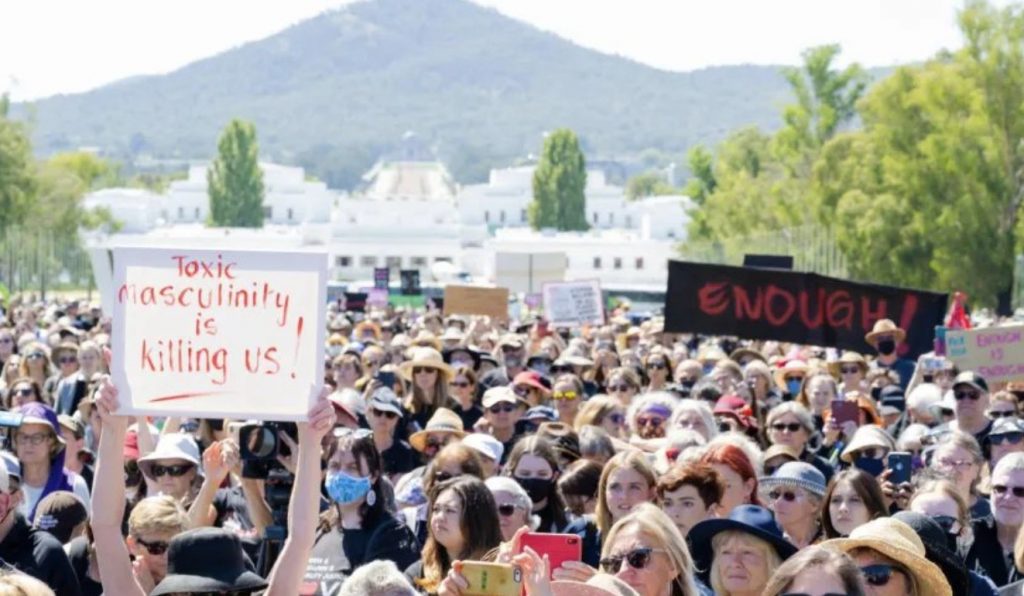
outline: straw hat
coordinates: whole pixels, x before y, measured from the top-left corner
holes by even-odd
[[[756,360],[767,363],[765,356],[760,351],[747,347],[736,348],[729,356],[729,359],[735,362],[740,363],[746,359],[749,360]]]
[[[420,330],[411,342],[411,346],[416,347],[429,347],[439,352],[442,350],[442,343],[434,334],[426,330]]]
[[[446,383],[451,379],[454,371],[449,365],[445,363],[441,354],[438,350],[428,347],[418,347],[412,349],[410,359],[400,365],[399,370],[402,377],[408,381],[413,382],[412,370],[416,368],[426,367],[438,369],[444,377],[443,382]]]
[[[559,580],[551,582],[551,595],[556,596],[639,596],[637,592],[622,580],[612,575],[604,573],[597,573],[585,582],[566,580]]]
[[[876,342],[878,336],[886,334],[892,334],[897,343],[903,342],[906,337],[905,331],[897,326],[891,319],[879,319],[874,325],[872,331],[865,335],[865,339],[867,343],[873,346]]]
[[[782,366],[776,369],[773,375],[776,385],[783,390],[788,390],[785,380],[785,375],[792,373],[799,372],[806,378],[809,371],[808,365],[803,360],[789,360]]]
[[[426,447],[426,441],[430,433],[448,433],[460,438],[466,436],[461,418],[453,411],[446,408],[438,408],[428,421],[424,430],[417,432],[410,436],[409,441],[410,445],[418,451],[422,452]]]
[[[868,364],[864,356],[859,353],[850,351],[845,351],[839,359],[828,364],[829,371],[833,377],[841,378],[841,369],[843,364],[856,364],[860,368],[862,373],[866,373],[868,369]]]
[[[871,425],[868,425],[859,427],[842,453],[840,457],[844,462],[853,463],[852,453],[864,449],[878,447],[884,448],[891,452],[895,449],[895,443],[889,434],[883,429],[877,426]]]
[[[848,538],[833,539],[821,543],[822,546],[845,553],[864,547],[872,549],[902,565],[913,575],[919,588],[919,593],[931,596],[952,596],[952,591],[941,569],[926,558],[925,548],[919,536],[910,526],[900,520],[884,517],[873,520],[854,529]]]

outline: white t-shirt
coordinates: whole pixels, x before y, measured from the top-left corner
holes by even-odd
[[[41,497],[44,487],[34,487],[22,482],[21,489],[25,497],[18,510],[23,516],[27,517]],[[72,472],[68,472],[72,479],[72,484],[73,492],[84,504],[87,510],[91,510],[91,499],[88,487],[84,479],[79,475]]]

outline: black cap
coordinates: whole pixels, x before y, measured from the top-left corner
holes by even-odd
[[[969,385],[982,392],[987,393],[989,392],[989,388],[987,382],[983,377],[972,371],[964,371],[957,376],[953,384],[954,389],[959,385]]]

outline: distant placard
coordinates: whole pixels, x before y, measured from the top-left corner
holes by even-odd
[[[1013,325],[969,330],[959,330],[947,329],[945,335],[945,344],[948,357],[963,371],[973,371],[985,378],[988,383],[994,383],[1024,380],[1024,325]]]
[[[567,265],[567,258],[565,252],[495,252],[494,271],[495,286],[508,288],[511,292],[534,293],[539,291],[546,282],[564,282]]]
[[[490,317],[494,320],[508,320],[508,310],[509,290],[505,288],[489,288],[485,287],[449,285],[445,287],[445,291],[443,304],[445,316],[452,315],[480,315]]]
[[[400,273],[401,294],[404,296],[418,296],[422,294],[420,283],[420,275],[419,270],[401,270]]]
[[[600,325],[604,323],[605,316],[601,289],[599,280],[580,281],[549,283],[543,285],[543,293],[544,316],[552,326],[578,326],[588,324]]]
[[[326,282],[327,256],[320,253],[200,250],[192,249],[114,248],[113,375],[120,392],[120,413],[243,419],[304,420],[323,382]]]
[[[373,288],[368,290],[367,295],[366,304],[370,306],[379,307],[383,307],[387,306],[389,299],[389,293],[387,289]]]
[[[368,301],[368,292],[345,292],[345,310],[355,312],[365,312]]]
[[[374,288],[386,290],[389,288],[390,280],[390,267],[379,267],[374,269]]]

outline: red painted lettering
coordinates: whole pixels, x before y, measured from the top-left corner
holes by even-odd
[[[886,299],[881,299],[873,309],[870,298],[865,296],[861,298],[861,324],[864,331],[866,332],[871,330],[875,322],[881,319],[888,318],[888,311]]]
[[[826,303],[827,320],[830,327],[852,329],[854,310],[848,291],[840,290],[828,296]]]
[[[819,288],[815,301],[817,305],[816,313],[813,319],[810,315],[810,311],[811,293],[804,291],[800,292],[799,296],[800,310],[800,317],[806,327],[810,329],[815,329],[819,327],[824,323],[825,313],[825,292],[824,288]]]
[[[728,282],[709,282],[702,287],[698,292],[699,309],[709,315],[715,316],[720,315],[728,308],[728,303],[725,290]]]
[[[765,313],[767,321],[774,326],[781,326],[787,322],[792,316],[796,308],[796,300],[791,293],[772,284],[769,285],[765,294]],[[780,312],[776,307],[780,304],[780,298],[785,305]]]
[[[735,316],[737,320],[742,320],[746,318],[753,320],[758,320],[762,318],[763,295],[762,288],[757,288],[755,297],[752,304],[746,289],[741,286],[734,286],[733,291],[735,306]]]

